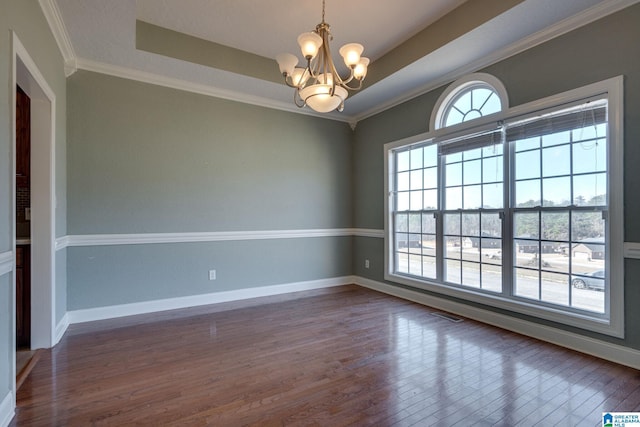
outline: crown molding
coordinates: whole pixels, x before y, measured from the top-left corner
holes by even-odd
[[[611,0],[602,2],[580,13],[565,19],[540,31],[507,46],[477,60],[456,69],[409,92],[405,93],[355,116],[355,123],[399,105],[460,78],[467,74],[477,71],[513,56],[586,25],[638,3],[640,0]]]
[[[300,114],[340,121],[348,123],[352,118],[338,113],[329,114],[319,113],[307,108],[298,108],[294,104],[261,97],[208,85],[191,82],[158,74],[100,62],[82,58],[76,58],[76,68],[89,71],[146,83],[194,93],[262,107]]]
[[[76,56],[58,7],[54,0],[39,0],[40,6],[51,30],[64,60],[64,64],[65,76],[68,77],[76,71]]]

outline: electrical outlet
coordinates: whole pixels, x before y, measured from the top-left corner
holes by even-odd
[[[365,262],[365,268],[368,269],[369,269],[370,265],[369,259],[366,259]]]
[[[216,270],[209,270],[209,280],[216,280]]]

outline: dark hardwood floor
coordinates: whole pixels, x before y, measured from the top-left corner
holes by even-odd
[[[18,392],[15,426],[54,426],[197,425],[234,426],[250,425],[359,426],[487,426],[491,425],[518,426],[601,426],[602,411],[640,411],[640,371],[615,364],[469,320],[457,323],[432,315],[433,309],[355,286],[346,287],[73,325],[54,349],[45,352]]]

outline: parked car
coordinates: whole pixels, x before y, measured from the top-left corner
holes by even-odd
[[[604,291],[605,283],[605,270],[598,270],[591,273],[587,273],[583,275],[577,276],[572,276],[572,284],[575,288],[584,289],[592,289],[602,291]]]

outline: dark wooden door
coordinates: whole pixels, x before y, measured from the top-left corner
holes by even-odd
[[[30,129],[31,125],[30,120],[30,99],[26,93],[18,86],[16,92],[16,185],[19,187],[28,187],[30,179]]]
[[[30,323],[31,313],[30,270],[30,245],[21,245],[16,248],[16,344],[18,348],[29,348],[31,327]],[[30,116],[30,97],[18,86],[16,90],[16,187],[21,189],[28,188],[30,184],[30,129],[31,125]]]
[[[30,348],[30,335],[31,327],[30,323],[31,315],[30,274],[30,245],[21,245],[16,247],[16,348]]]

